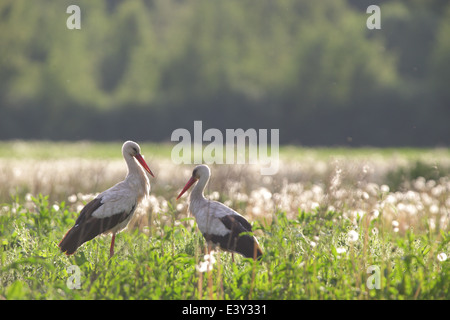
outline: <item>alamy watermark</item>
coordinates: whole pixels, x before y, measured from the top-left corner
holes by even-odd
[[[66,25],[69,30],[81,29],[81,8],[77,5],[71,5],[66,8],[66,13],[71,14],[66,21]],[[367,18],[366,24],[367,28],[371,30],[376,29],[381,29],[381,11],[379,6],[375,5],[370,5],[365,12],[372,15]]]
[[[67,269],[67,273],[72,275],[70,276],[69,276],[66,282],[67,287],[70,289],[81,289],[81,271],[78,265],[70,265]]]
[[[381,29],[381,10],[379,6],[375,5],[371,5],[367,8],[366,13],[371,13],[371,14],[366,21],[366,24],[367,28],[371,30],[376,29]]]
[[[77,5],[71,5],[67,7],[66,12],[66,13],[71,14],[68,18],[66,22],[66,27],[70,30],[77,29],[81,29],[81,10],[79,6]]]
[[[380,267],[376,265],[372,265],[367,268],[367,274],[373,274],[367,278],[366,284],[367,288],[371,290],[372,289],[380,289],[381,287],[381,278]]]
[[[270,129],[270,144],[268,140],[268,129],[261,129],[257,130],[252,128],[246,130],[240,129],[225,129],[225,137],[219,129],[211,128],[203,132],[202,121],[194,121],[194,125],[193,136],[188,129],[180,128],[173,131],[171,137],[171,141],[178,142],[173,148],[171,154],[172,161],[176,164],[199,164],[203,163],[210,164],[257,164],[261,165],[260,172],[263,175],[273,175],[277,173],[279,168],[279,129]],[[203,142],[209,142],[204,149]]]

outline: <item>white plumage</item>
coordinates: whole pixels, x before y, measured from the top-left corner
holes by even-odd
[[[230,233],[230,229],[226,228],[224,223],[219,219],[228,216],[239,216],[244,219],[241,215],[232,209],[219,202],[205,199],[206,198],[193,197],[191,192],[189,207],[190,211],[196,219],[199,230],[204,234],[213,234],[221,236],[224,236]],[[202,201],[204,199],[207,201]]]
[[[128,170],[126,178],[121,182],[101,193],[81,210],[80,214],[74,225],[66,234],[59,244],[61,251],[69,255],[74,253],[79,246],[100,234],[112,232],[112,237],[110,252],[111,257],[114,253],[114,246],[115,234],[125,228],[135,212],[137,206],[143,198],[149,195],[150,189],[150,184],[145,171],[154,176],[141,155],[141,151],[139,145],[132,141],[126,141],[122,147],[122,154],[127,164]]]
[[[252,233],[251,224],[241,215],[232,209],[219,202],[206,199],[203,192],[211,174],[209,167],[205,165],[199,165],[193,171],[192,176],[178,196],[178,200],[193,184],[197,182],[197,184],[191,192],[189,200],[189,210],[195,218],[199,229],[207,241],[218,245],[223,249],[227,251],[240,253],[246,257],[254,258],[255,259],[261,257],[262,251],[255,237],[246,233]]]

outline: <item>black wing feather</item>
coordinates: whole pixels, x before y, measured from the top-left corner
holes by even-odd
[[[252,232],[252,227],[250,223],[243,217],[239,215],[226,215],[226,216],[219,218],[222,222],[227,228],[231,230],[237,229],[241,229],[243,230],[239,232]]]
[[[136,205],[133,206],[130,212],[123,212],[115,214],[109,217],[99,218],[94,217],[93,214],[103,204],[101,198],[96,198],[87,204],[82,210],[73,227],[68,231],[59,244],[60,249],[68,255],[72,254],[84,243],[94,238],[98,235],[108,231],[125,220],[134,212]]]
[[[252,232],[252,228],[249,222],[243,217],[239,215],[228,215],[220,218],[223,224],[230,230],[229,234],[222,236],[211,234],[205,234],[206,241],[207,240],[220,245],[221,249],[239,253],[246,257],[259,259],[262,255],[262,251],[256,240],[253,236],[246,234],[241,234],[247,232]]]

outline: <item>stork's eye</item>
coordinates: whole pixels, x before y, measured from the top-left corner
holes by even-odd
[[[194,178],[197,174],[197,169],[194,169],[193,174]]]
[[[132,148],[135,153],[137,154],[138,152],[137,148],[135,147]]]

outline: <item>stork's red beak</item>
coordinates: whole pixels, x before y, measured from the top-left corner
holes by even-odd
[[[154,177],[153,173],[152,172],[141,155],[139,154],[138,153],[135,157],[144,169],[153,177]]]
[[[192,177],[191,177],[189,181],[186,184],[183,189],[180,193],[176,199],[177,200],[194,184],[197,180],[196,178]]]

